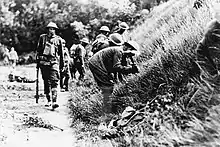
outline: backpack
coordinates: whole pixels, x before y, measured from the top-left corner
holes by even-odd
[[[86,50],[84,48],[81,44],[77,44],[79,45],[76,45],[76,47],[74,51],[73,57],[75,65],[76,64],[83,64],[82,61],[83,63],[82,59],[82,57],[84,61],[84,59],[86,54]]]
[[[92,44],[92,50],[91,50],[93,53],[94,54],[99,51],[103,49],[104,48],[108,47],[109,45],[109,41],[107,37],[101,34],[97,36],[96,39]]]
[[[77,44],[73,44],[70,49],[69,52],[70,57],[73,58],[74,58],[76,49],[78,46]]]

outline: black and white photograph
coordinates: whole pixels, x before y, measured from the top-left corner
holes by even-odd
[[[220,146],[220,0],[0,0],[0,147],[216,147]]]

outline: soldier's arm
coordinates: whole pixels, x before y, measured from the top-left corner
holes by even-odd
[[[64,48],[63,48],[61,39],[59,39],[58,50],[58,54],[60,57],[60,69],[62,69],[64,65],[64,61],[63,52]]]
[[[36,58],[37,68],[39,65],[39,56],[41,49],[42,51],[43,45],[43,36],[41,35],[38,40],[36,50]]]
[[[83,60],[84,56],[83,53],[84,55],[83,49],[84,51],[84,48],[80,48],[79,55],[80,62],[83,66],[84,64],[84,58]]]
[[[38,40],[37,47],[36,46],[36,50],[39,54],[40,51],[42,51],[43,45],[43,40],[45,36],[41,35]]]
[[[122,56],[122,52],[118,52],[114,55],[113,60],[113,72],[117,72],[125,74],[128,74],[133,72],[133,70],[132,66],[123,66],[121,63]]]

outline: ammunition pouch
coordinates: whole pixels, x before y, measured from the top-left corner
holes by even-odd
[[[56,57],[44,56],[39,56],[38,58],[39,62],[38,60],[39,65],[47,66],[51,66],[55,64],[58,64],[58,61]]]

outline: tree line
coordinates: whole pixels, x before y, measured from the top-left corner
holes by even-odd
[[[103,25],[107,25],[113,31],[117,26],[119,21],[123,21],[127,22],[130,26],[134,26],[138,24],[149,12],[155,5],[159,5],[162,1],[163,2],[168,0],[121,0],[120,2],[116,0],[107,0],[103,2],[96,0],[86,0],[85,4],[79,0],[1,0],[0,5],[0,43],[6,46],[11,47],[13,46],[18,52],[20,54],[24,52],[29,52],[34,50],[38,39],[40,34],[44,33],[46,25],[51,21],[56,22],[60,29],[58,32],[59,35],[66,40],[67,47],[69,47],[74,43],[78,43],[79,39],[86,36],[91,40],[98,34],[99,28]]]

